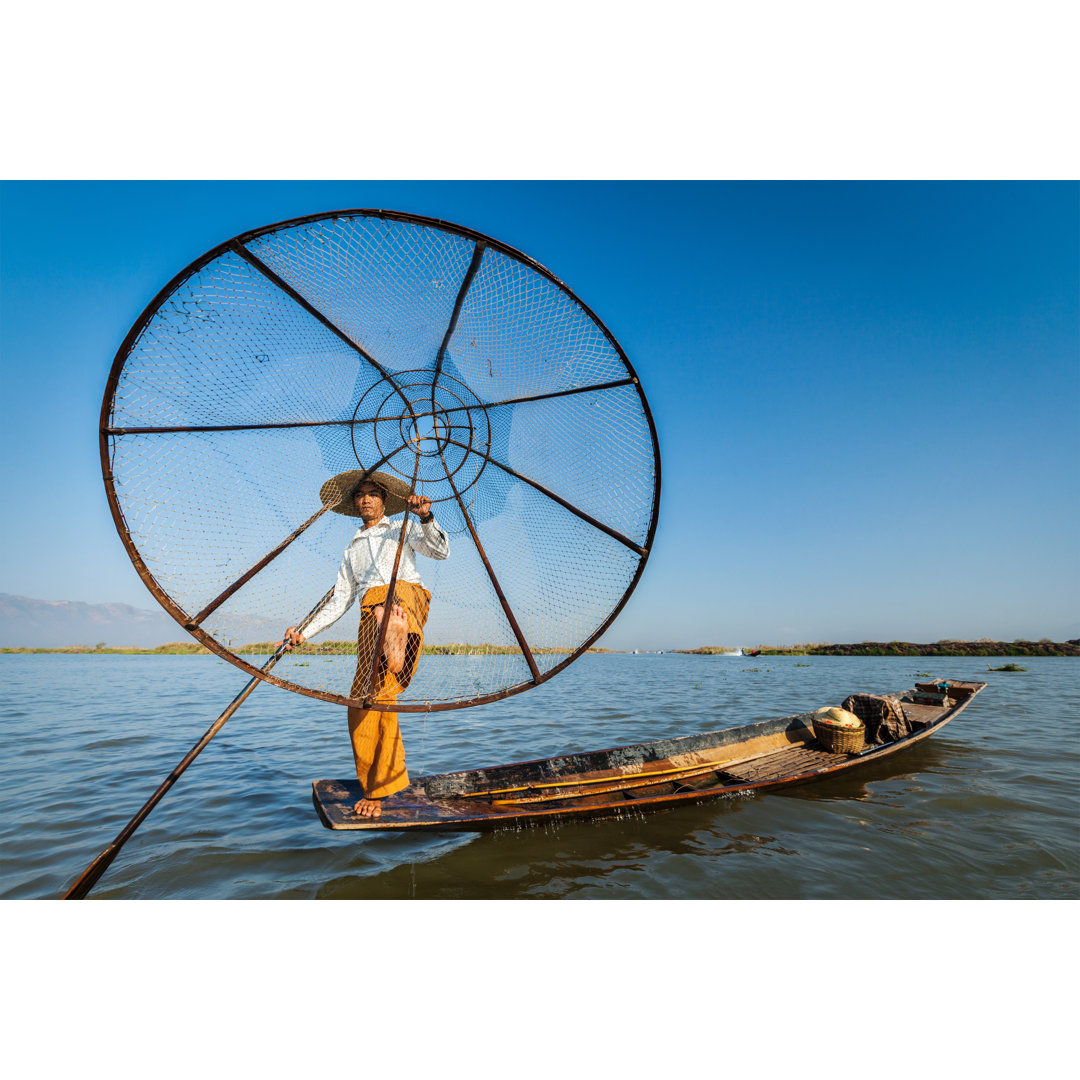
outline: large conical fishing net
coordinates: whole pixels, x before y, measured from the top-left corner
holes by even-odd
[[[258,670],[289,626],[300,624],[332,591],[343,555],[362,523],[323,504],[319,489],[342,472],[380,470],[426,498],[451,547],[446,559],[415,558],[431,602],[420,658],[407,688],[390,708],[405,711],[457,707],[491,700],[541,683],[582,653],[612,621],[640,577],[655,530],[659,482],[659,452],[647,402],[630,364],[610,333],[573,293],[533,260],[471,230],[406,214],[361,210],[308,217],[258,230],[221,245],[185,269],[158,296],[128,334],[111,371],[102,412],[102,463],[114,518],[135,565],[161,604],[202,643],[247,671],[304,694],[349,705],[372,701],[356,689],[359,600],[337,622],[280,660],[272,675]]]

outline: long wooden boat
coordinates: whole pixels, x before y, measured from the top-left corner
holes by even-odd
[[[657,809],[816,780],[880,759],[924,740],[954,718],[988,684],[977,682],[928,683],[889,697],[898,703],[911,730],[906,736],[850,754],[831,752],[816,739],[809,713],[789,716],[702,734],[501,766],[417,778],[407,788],[384,800],[381,817],[365,819],[351,809],[363,793],[356,780],[317,780],[313,786],[313,802],[325,826],[337,830],[433,829],[442,830],[486,830],[540,824],[556,819],[586,818]]]

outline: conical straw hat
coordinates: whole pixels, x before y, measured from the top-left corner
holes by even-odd
[[[379,471],[369,472],[361,468],[343,472],[325,482],[319,491],[322,503],[334,512],[348,516],[359,517],[360,513],[353,500],[353,492],[362,482],[369,481],[387,490],[384,513],[388,516],[401,513],[406,509],[406,500],[410,493],[409,485],[400,479]]]

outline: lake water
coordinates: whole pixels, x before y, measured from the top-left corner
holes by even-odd
[[[472,709],[401,717],[410,771],[416,776],[702,732],[837,703],[852,691],[901,691],[923,675],[988,681],[989,687],[944,731],[882,762],[788,792],[732,798],[646,815],[487,834],[355,834],[324,830],[310,802],[310,781],[353,774],[343,709],[266,685],[259,687],[142,825],[92,892],[91,898],[754,899],[1076,898],[1080,893],[1077,730],[1080,723],[1080,661],[1021,658],[1026,673],[988,673],[985,658],[757,658],[614,654],[585,656],[547,684],[504,701]],[[0,655],[3,734],[0,898],[58,897],[121,828],[248,679],[216,656]]]

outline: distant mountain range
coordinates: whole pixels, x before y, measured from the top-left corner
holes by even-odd
[[[92,604],[72,601],[49,601],[0,593],[0,647],[50,647],[97,644],[102,641],[111,646],[151,647],[189,637],[177,623],[163,611],[144,610],[121,603]]]
[[[70,601],[50,601],[0,593],[0,648],[43,648],[105,644],[109,646],[151,648],[171,642],[194,641],[165,611],[144,610],[122,603],[94,604]],[[256,619],[252,624],[253,640],[271,636],[279,627],[267,620]]]

